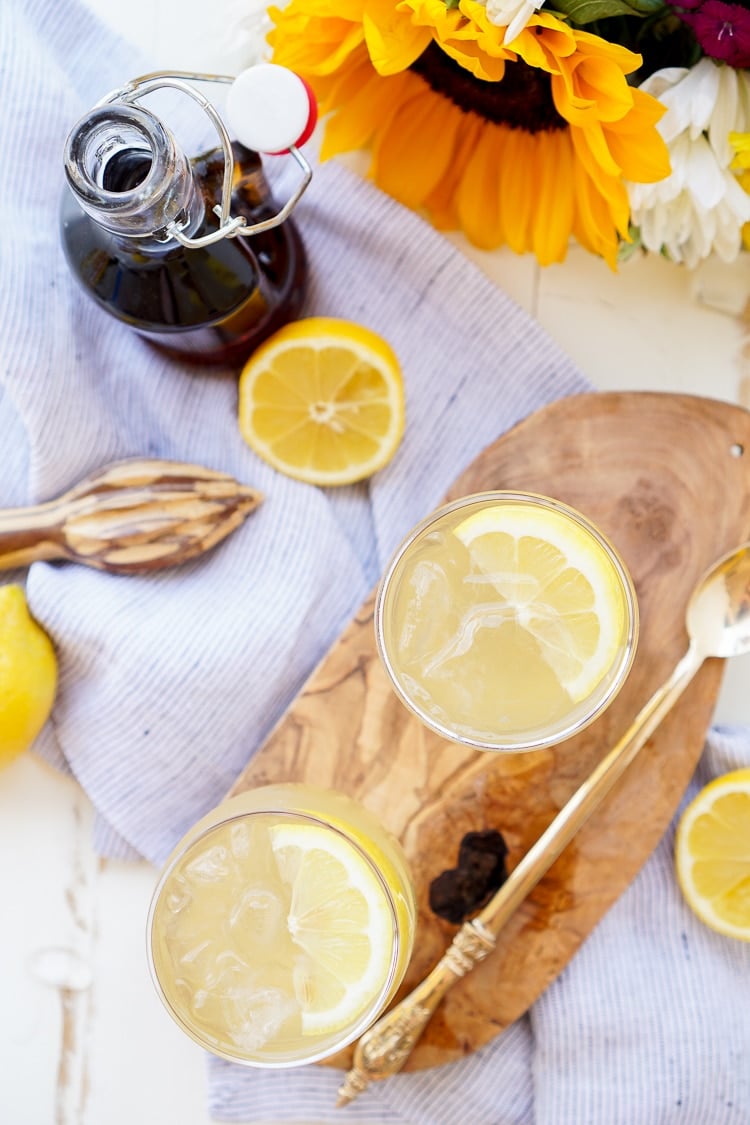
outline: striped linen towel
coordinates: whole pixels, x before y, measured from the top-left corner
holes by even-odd
[[[216,551],[173,572],[124,579],[72,565],[35,564],[25,576],[31,609],[55,640],[62,675],[54,714],[38,744],[40,752],[76,777],[97,808],[97,844],[102,854],[161,861],[188,826],[219,801],[373,586],[400,536],[439,501],[454,478],[489,442],[522,417],[553,399],[589,388],[579,372],[534,323],[440,235],[340,166],[324,165],[297,210],[313,269],[307,312],[359,319],[391,340],[405,370],[408,420],[404,440],[392,464],[365,484],[325,492],[279,476],[247,450],[236,427],[236,380],[229,374],[196,373],[162,357],[99,310],[74,286],[57,237],[62,143],[72,123],[105,93],[152,66],[100,25],[76,0],[3,0],[0,10],[3,246],[0,261],[3,331],[0,335],[0,507],[48,500],[106,461],[139,455],[178,458],[223,470],[263,491],[265,504]],[[703,930],[679,901],[667,837],[640,876],[530,1013],[483,1051],[447,1069],[392,1078],[334,1117],[336,1121],[442,1125],[460,1118],[476,1125],[746,1125],[750,1123],[748,949]],[[294,1122],[330,1119],[339,1074],[316,1066],[283,1073],[242,1069],[211,1059],[211,1110],[221,1120]],[[747,735],[715,733],[697,780],[750,760]]]

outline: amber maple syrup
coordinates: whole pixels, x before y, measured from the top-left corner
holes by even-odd
[[[139,239],[125,239],[100,225],[81,209],[72,194],[67,193],[63,205],[63,243],[70,266],[81,283],[99,304],[166,353],[196,364],[234,365],[242,362],[261,341],[298,314],[304,298],[307,264],[303,242],[292,219],[249,237],[226,238],[203,248],[186,248],[174,242],[168,247],[145,245]],[[235,141],[232,146],[235,163],[232,210],[254,224],[273,215],[276,209],[265,182],[260,157]],[[102,176],[102,187],[111,194],[131,192],[147,179],[153,156],[146,149],[124,148],[108,160]],[[224,158],[219,148],[191,162],[193,176],[202,196],[204,215],[195,233],[197,238],[217,225],[212,207],[221,199]]]

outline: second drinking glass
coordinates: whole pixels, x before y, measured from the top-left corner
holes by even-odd
[[[340,793],[300,783],[266,785],[228,799],[197,823],[176,847],[163,869],[153,898],[148,923],[149,962],[156,989],[174,1020],[200,1045],[227,1060],[262,1067],[288,1067],[324,1059],[358,1037],[382,1012],[403,978],[412,949],[416,917],[414,891],[401,846],[367,809]]]

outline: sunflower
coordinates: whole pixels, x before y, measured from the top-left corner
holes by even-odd
[[[542,10],[532,15],[510,43],[503,43],[507,29],[491,22],[485,5],[471,0],[377,0],[292,0],[282,9],[270,8],[272,60],[296,71],[313,87],[327,121],[320,157],[368,147],[373,155],[370,173],[379,187],[413,209],[424,209],[437,228],[462,230],[475,245],[489,250],[505,244],[518,253],[533,252],[542,264],[563,261],[571,236],[615,268],[619,241],[629,239],[629,204],[625,182],[654,182],[670,174],[668,150],[655,125],[665,110],[656,99],[628,84],[627,78],[639,65],[641,57]]]

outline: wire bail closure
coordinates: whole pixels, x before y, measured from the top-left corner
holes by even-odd
[[[231,76],[175,71],[171,72],[154,72],[135,78],[122,87],[108,94],[97,103],[97,107],[119,102],[134,103],[161,88],[172,88],[189,96],[205,111],[219,134],[224,154],[224,167],[221,203],[217,203],[212,209],[219,221],[218,229],[196,239],[181,233],[184,225],[174,219],[164,230],[164,242],[172,238],[186,248],[201,248],[215,243],[225,238],[249,237],[280,225],[288,218],[312,179],[312,169],[295,143],[280,146],[280,150],[292,156],[302,172],[302,177],[291,196],[276,214],[267,219],[250,225],[243,216],[232,216],[230,212],[235,163],[229,134],[221,116],[211,102],[189,82],[215,82],[232,86],[238,79]],[[315,107],[313,102],[310,106],[310,121],[314,125]],[[299,130],[302,140],[307,139],[310,130]]]

